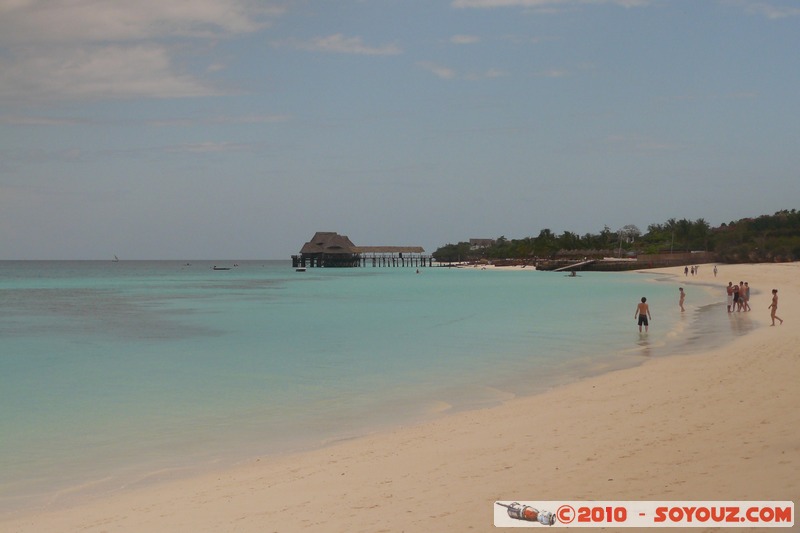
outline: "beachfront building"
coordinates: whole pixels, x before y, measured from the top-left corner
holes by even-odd
[[[312,239],[304,244],[300,252],[300,256],[292,256],[294,267],[353,267],[358,266],[360,259],[355,246],[348,237],[334,232],[316,232]]]
[[[380,267],[431,266],[433,259],[429,256],[425,256],[423,247],[417,246],[355,246],[347,236],[332,232],[316,232],[313,238],[304,244],[299,255],[292,255],[293,268],[318,267],[354,267],[367,266]]]
[[[496,241],[495,239],[471,238],[469,240],[470,250],[474,251],[491,247],[495,245]]]

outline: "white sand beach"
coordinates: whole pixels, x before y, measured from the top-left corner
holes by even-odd
[[[715,279],[712,265],[701,265],[698,276],[683,277],[683,268],[658,269],[659,273],[674,274],[676,287],[700,283],[719,285],[721,302],[727,282],[748,281],[758,292],[752,296],[750,318],[760,326],[720,349],[650,360],[643,365],[589,378],[531,397],[514,399],[498,407],[452,414],[430,422],[341,442],[311,452],[255,459],[231,469],[178,480],[166,480],[123,490],[66,507],[54,506],[0,517],[0,530],[11,532],[216,532],[493,531],[493,505],[496,500],[792,500],[800,503],[800,276],[800,263],[785,264],[721,265]],[[781,326],[769,327],[771,288],[779,289]],[[658,314],[650,326],[658,327]]]

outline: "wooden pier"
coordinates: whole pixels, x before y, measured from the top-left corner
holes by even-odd
[[[363,267],[432,267],[433,257],[424,254],[424,248],[417,246],[355,246],[348,237],[334,232],[317,232],[312,239],[303,246],[299,255],[291,255],[293,268],[336,267],[340,268]]]

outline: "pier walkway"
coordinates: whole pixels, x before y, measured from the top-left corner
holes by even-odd
[[[596,262],[595,258],[590,260],[586,260],[555,269],[552,271],[557,272],[571,270],[595,263]]]

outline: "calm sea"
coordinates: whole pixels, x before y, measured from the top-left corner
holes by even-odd
[[[687,314],[678,313],[676,283],[657,283],[648,275],[585,273],[575,279],[551,272],[482,270],[477,268],[401,268],[312,269],[298,274],[287,261],[119,261],[4,261],[0,269],[0,509],[48,504],[266,454],[302,449],[450,412],[495,404],[515,395],[532,394],[571,380],[639,362],[648,357],[688,350],[699,342],[723,342],[725,337],[747,331],[747,326],[728,327],[722,294],[696,287],[689,290]],[[639,335],[633,316],[639,297],[647,296],[655,316],[649,335]],[[214,264],[231,270],[212,270]]]

